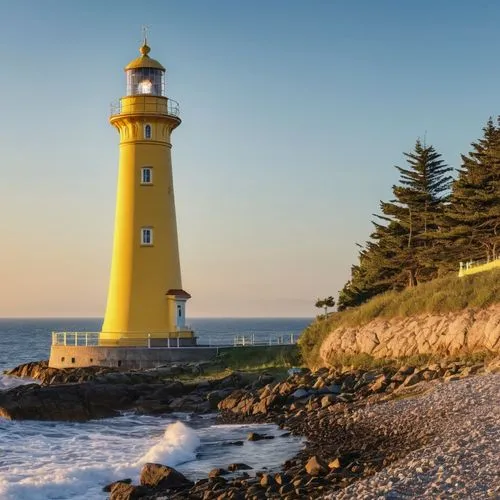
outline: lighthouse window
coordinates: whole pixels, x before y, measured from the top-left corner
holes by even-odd
[[[177,307],[178,307],[178,316],[181,317],[182,317],[182,308],[179,304]]]
[[[144,131],[144,135],[146,139],[151,139],[152,130],[151,125],[147,124],[149,125],[145,125]]]
[[[141,184],[152,184],[153,182],[153,175],[152,168],[150,167],[143,167],[141,170]]]
[[[142,228],[141,231],[141,245],[152,245],[153,243],[153,232],[152,228]]]

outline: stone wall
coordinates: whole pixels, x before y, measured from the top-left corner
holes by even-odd
[[[122,369],[147,369],[174,362],[181,362],[204,361],[214,359],[217,354],[217,348],[199,347],[157,348],[127,347],[79,346],[64,346],[54,345],[51,349],[49,364],[50,368],[77,368],[89,366],[97,366],[116,367]]]
[[[360,354],[365,353],[377,358],[410,356],[420,354],[441,354],[452,355],[462,352],[485,351],[500,352],[500,303],[485,309],[469,310],[439,315],[422,315],[403,318],[377,319],[365,325],[354,327],[341,327],[332,331],[324,341],[320,350],[320,356],[323,363],[328,364],[329,360],[339,355]]]

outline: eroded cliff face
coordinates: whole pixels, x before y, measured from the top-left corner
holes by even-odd
[[[485,309],[475,310],[471,309],[440,315],[422,315],[404,318],[377,319],[365,325],[356,327],[343,327],[333,330],[324,341],[320,350],[321,361],[327,365],[332,358],[339,355],[360,354],[365,353],[377,358],[388,357],[392,358],[424,354],[443,354],[452,355],[462,352],[485,351],[500,352],[500,303]]]

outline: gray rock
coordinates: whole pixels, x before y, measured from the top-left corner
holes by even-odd
[[[164,465],[152,463],[146,463],[141,470],[140,481],[141,485],[156,488],[166,489],[173,488],[183,488],[190,487],[194,484],[181,473],[173,468]]]
[[[337,394],[335,395],[341,394],[341,386],[337,384],[332,384],[326,387],[332,394]]]
[[[244,463],[233,463],[228,466],[228,470],[232,472],[238,471],[241,470],[250,470],[253,468],[248,465]]]
[[[308,396],[310,393],[308,390],[304,389],[298,389],[292,393],[291,396],[292,397],[295,399],[300,399]]]

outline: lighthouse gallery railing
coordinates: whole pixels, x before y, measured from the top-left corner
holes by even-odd
[[[134,96],[134,100],[131,101],[124,99],[111,103],[110,108],[111,108],[110,112],[111,116],[140,112],[143,113],[159,114],[178,117],[180,113],[179,103],[171,98],[153,99],[148,94],[143,96]]]

